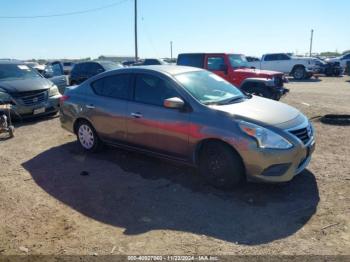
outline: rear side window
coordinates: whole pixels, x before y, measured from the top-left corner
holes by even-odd
[[[96,63],[88,63],[84,66],[86,66],[86,70],[85,71],[89,74],[93,75],[98,74],[104,71],[104,70],[101,65],[100,65]]]
[[[196,67],[199,68],[204,68],[204,55],[202,54],[183,54],[178,56],[177,64],[179,65]]]
[[[147,104],[158,106],[163,106],[164,100],[170,98],[179,96],[176,91],[172,88],[168,82],[154,76],[141,74],[142,75],[137,75],[135,83],[135,101]]]
[[[92,83],[92,87],[94,91],[97,95],[114,98],[119,99],[130,99],[131,97],[130,79],[131,79],[130,75],[124,74],[125,75],[120,75],[108,76],[98,80]]]
[[[144,65],[160,65],[160,62],[158,60],[154,59],[146,59],[144,63]]]

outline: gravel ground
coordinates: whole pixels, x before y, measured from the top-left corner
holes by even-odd
[[[192,170],[175,164],[137,154],[110,148],[98,154],[86,154],[79,148],[74,136],[61,129],[58,117],[18,124],[15,139],[0,139],[0,255],[32,254],[77,255],[130,254],[177,255],[211,254],[216,255],[232,254],[333,255],[350,254],[350,127],[323,125],[315,118],[314,123],[317,134],[317,147],[309,168],[289,183],[278,185],[248,184],[229,193],[216,190],[202,183]],[[350,77],[338,78],[323,78],[301,82],[290,82],[287,86],[292,90],[282,101],[298,108],[311,118],[329,113],[350,113]]]

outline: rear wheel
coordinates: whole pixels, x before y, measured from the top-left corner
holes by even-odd
[[[204,144],[200,152],[199,159],[199,172],[206,180],[208,182],[215,187],[224,189],[228,189],[233,187],[243,181],[245,176],[244,173],[244,167],[240,157],[236,152],[227,145],[219,142],[208,142]]]
[[[295,68],[293,72],[293,75],[294,79],[299,80],[301,80],[305,78],[306,76],[306,71],[304,67],[300,66],[299,66]]]
[[[91,152],[95,152],[99,150],[101,146],[101,142],[98,137],[95,130],[92,126],[91,124],[86,121],[80,121],[77,126],[76,132],[78,141],[84,150]]]

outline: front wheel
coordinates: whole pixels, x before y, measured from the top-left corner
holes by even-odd
[[[301,80],[305,78],[306,76],[306,71],[304,67],[298,66],[300,67],[295,68],[293,72],[293,75],[294,79],[299,80]]]
[[[77,130],[77,138],[79,142],[83,149],[90,152],[94,152],[98,151],[101,145],[101,143],[97,135],[95,130],[92,126],[91,124],[86,121],[81,121],[78,123]]]
[[[233,187],[243,181],[245,176],[244,173],[244,167],[242,162],[238,154],[232,149],[229,146],[219,142],[209,142],[204,144],[200,152],[199,165],[199,172],[206,180],[208,182],[215,187],[224,189],[228,189]]]

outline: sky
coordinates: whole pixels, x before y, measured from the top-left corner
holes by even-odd
[[[238,0],[138,0],[139,56],[144,58],[149,57],[170,57],[170,41],[173,41],[173,49],[174,57],[183,52],[227,52],[258,56],[271,52],[292,52],[303,55],[309,50],[310,32],[314,28],[313,52],[332,51],[341,51],[350,49],[350,1],[346,0],[252,0],[248,1]],[[134,56],[134,0],[62,0],[58,1],[38,0],[0,0],[0,54],[0,58],[30,59],[51,58],[79,58],[88,57],[95,58],[101,55]],[[120,4],[93,12],[68,16],[31,19],[5,19],[1,17],[8,16],[24,16],[47,15],[80,11],[121,2]]]

